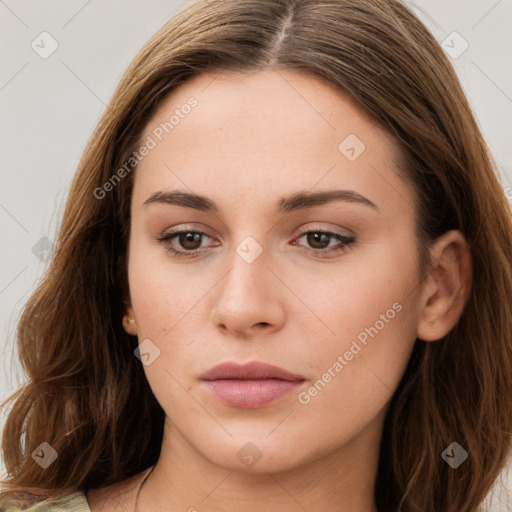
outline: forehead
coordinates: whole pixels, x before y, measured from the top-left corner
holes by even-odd
[[[190,110],[185,106],[193,97],[197,102],[197,106],[193,108],[190,116],[186,113],[176,124],[177,119],[173,120],[172,136],[166,138],[167,144],[180,143],[180,135],[186,136],[203,129],[200,135],[204,141],[210,132],[217,140],[220,131],[221,135],[234,134],[237,127],[252,128],[251,132],[237,133],[247,144],[252,139],[282,145],[283,137],[294,147],[302,143],[304,138],[311,140],[309,146],[324,140],[327,146],[331,145],[332,134],[342,135],[345,129],[350,128],[361,135],[377,126],[376,121],[347,94],[324,78],[313,73],[284,69],[246,72],[225,71],[215,74],[211,73],[201,74],[180,85],[164,98],[143,133],[148,135],[157,127],[169,121],[173,113],[180,114],[180,110]],[[279,130],[281,137],[277,142],[273,136]]]
[[[221,194],[225,201],[240,201],[248,193],[258,198],[282,196],[282,192],[302,189],[351,188],[395,207],[398,199],[410,204],[403,204],[403,214],[412,204],[411,192],[396,172],[402,161],[402,155],[395,140],[348,95],[339,88],[315,74],[289,70],[248,72],[229,72],[201,74],[181,85],[164,98],[145,128],[141,140],[153,139],[154,147],[137,165],[135,199],[140,203],[151,193],[164,188],[188,187],[203,195]]]

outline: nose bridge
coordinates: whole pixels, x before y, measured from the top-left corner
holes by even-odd
[[[265,282],[268,277],[266,274],[271,274],[267,268],[268,260],[268,255],[261,244],[252,236],[248,235],[243,238],[241,242],[234,246],[230,260],[230,271],[226,277],[227,282],[223,288],[223,293],[229,295],[234,299],[244,300],[247,303],[254,301],[258,295],[265,292],[265,287],[261,286]]]
[[[229,261],[230,270],[223,278],[213,309],[213,322],[231,331],[240,333],[257,325],[271,325],[275,327],[281,322],[283,315],[282,306],[279,302],[278,295],[272,291],[274,286],[271,281],[276,279],[267,267],[269,263],[268,251],[253,236],[244,236],[241,242],[233,246]]]

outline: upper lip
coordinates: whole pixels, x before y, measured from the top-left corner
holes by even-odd
[[[243,379],[247,380],[276,379],[295,381],[305,380],[303,376],[291,373],[279,367],[261,362],[254,361],[243,365],[233,362],[225,362],[215,366],[200,376],[202,380],[206,380]]]

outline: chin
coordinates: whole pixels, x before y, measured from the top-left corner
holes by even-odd
[[[262,474],[283,472],[291,470],[310,460],[314,460],[318,456],[312,446],[305,446],[303,441],[295,440],[289,436],[282,436],[287,438],[287,443],[277,437],[271,441],[267,431],[258,435],[250,436],[238,436],[222,444],[216,439],[208,440],[204,450],[198,447],[204,457],[217,466],[223,467],[227,470],[247,474]]]

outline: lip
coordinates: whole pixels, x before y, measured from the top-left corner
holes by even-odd
[[[236,379],[251,380],[272,379],[270,378],[292,381],[306,380],[303,376],[297,374],[293,374],[279,367],[265,363],[256,361],[253,361],[243,365],[233,362],[225,362],[215,366],[203,374],[200,379],[210,381],[215,380]]]
[[[265,363],[255,361],[242,365],[232,362],[221,363],[204,373],[200,378],[207,390],[215,397],[222,402],[233,407],[246,408],[258,408],[269,404],[289,394],[302,385],[306,379],[301,375],[290,373],[282,368]]]

